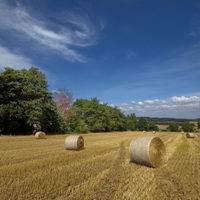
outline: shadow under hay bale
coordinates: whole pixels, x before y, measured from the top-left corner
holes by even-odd
[[[84,140],[82,136],[68,136],[65,140],[65,146],[66,150],[80,150],[84,148]]]
[[[129,150],[131,163],[132,162],[139,164],[151,167],[158,167],[165,163],[166,155],[165,145],[164,144],[160,138],[155,136],[151,136],[149,137],[143,137],[134,139],[130,144]]]
[[[45,139],[46,138],[46,134],[44,132],[40,131],[35,133],[35,138],[38,139]]]
[[[186,133],[186,137],[189,138],[195,138],[195,134],[193,133]]]

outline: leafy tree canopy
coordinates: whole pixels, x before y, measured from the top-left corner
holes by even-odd
[[[200,118],[198,119],[197,120],[197,126],[199,130],[200,128]]]
[[[140,118],[139,119],[137,125],[138,130],[143,131],[147,131],[148,129],[148,123],[146,119],[142,117]]]
[[[56,107],[52,100],[52,94],[48,91],[47,87],[48,87],[45,75],[36,68],[31,68],[28,70],[24,69],[20,70],[15,70],[11,68],[6,68],[0,75],[0,131],[5,134],[23,134],[32,132],[34,130],[40,130],[53,132],[58,130],[61,125],[61,118],[58,116]]]
[[[148,123],[148,130],[151,131],[159,131],[159,129],[157,125],[153,122],[149,122],[151,123]]]
[[[126,120],[127,118],[127,129],[131,131],[133,131],[137,130],[137,119],[135,113],[130,113],[132,114],[127,115]]]
[[[76,114],[71,118],[68,120],[68,124],[70,128],[71,131],[80,132],[86,132],[89,131],[94,132],[121,131],[126,130],[126,118],[123,113],[119,112],[121,111],[116,108],[112,108],[106,104],[101,104],[97,98],[92,98],[91,100],[83,99],[78,99],[73,103],[73,107],[75,107]]]
[[[179,131],[179,127],[178,123],[173,122],[175,123],[170,123],[167,129],[169,129],[169,131],[174,132],[178,132]]]
[[[191,123],[187,122],[184,122],[182,125],[182,130],[185,132],[193,132],[194,131],[194,127]]]

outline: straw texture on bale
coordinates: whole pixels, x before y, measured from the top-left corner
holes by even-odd
[[[84,145],[84,140],[82,136],[68,136],[65,140],[65,148],[68,150],[79,150],[83,149]]]
[[[193,133],[186,133],[186,137],[189,138],[195,138],[195,134]]]
[[[134,139],[130,144],[129,150],[131,163],[132,162],[134,162],[138,164],[145,165],[151,167],[158,167],[165,163],[165,156],[166,152],[164,143],[162,141],[159,137],[153,136],[149,136],[151,137],[143,137]]]
[[[45,139],[46,138],[46,134],[44,132],[38,131],[40,132],[36,132],[35,137],[35,138],[40,139]]]

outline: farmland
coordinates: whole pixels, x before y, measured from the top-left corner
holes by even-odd
[[[96,133],[82,134],[85,144],[85,148],[80,151],[73,151],[65,150],[64,142],[67,135],[47,135],[47,139],[35,139],[34,136],[0,136],[0,200],[17,200],[36,199],[48,200],[52,199],[61,200],[90,200],[94,199],[99,200],[135,200],[156,200],[199,199],[200,195],[200,134],[196,133],[195,139],[189,139],[179,133],[161,132],[154,134],[151,132],[114,132],[110,133]],[[159,168],[152,168],[135,164],[130,162],[129,153],[129,145],[134,138],[154,135],[160,137],[165,145],[167,162]]]

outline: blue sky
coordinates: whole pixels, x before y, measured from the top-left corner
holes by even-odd
[[[67,89],[72,92],[74,100],[79,98],[88,99],[96,97],[102,102],[112,106],[118,106],[125,114],[134,113],[138,116],[186,118],[200,118],[200,0],[194,0],[122,0],[47,0],[43,1],[39,0],[0,0],[0,72],[7,66],[17,69],[36,67],[46,75],[50,92],[59,89]]]

